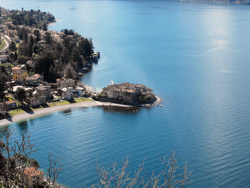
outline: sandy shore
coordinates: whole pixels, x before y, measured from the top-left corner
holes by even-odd
[[[9,124],[26,120],[27,119],[32,119],[46,115],[50,114],[55,112],[62,111],[75,108],[94,107],[101,106],[110,106],[123,107],[127,108],[136,107],[134,106],[126,105],[108,102],[92,101],[84,101],[84,102],[69,104],[58,106],[51,107],[45,108],[40,109],[32,112],[33,113],[27,113],[19,114],[7,119],[4,119],[0,120],[0,127],[8,126]],[[154,104],[150,104],[150,106],[144,105],[146,106],[137,106],[140,107],[150,107],[156,105],[158,105],[161,101],[161,100],[158,96],[157,99],[155,103]]]

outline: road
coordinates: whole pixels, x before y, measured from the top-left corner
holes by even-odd
[[[0,53],[4,52],[7,48],[8,49],[9,46],[11,41],[9,37],[7,35],[1,34],[0,34],[6,44],[6,45],[1,51],[0,49]]]

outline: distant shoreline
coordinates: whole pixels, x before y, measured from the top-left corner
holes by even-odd
[[[107,106],[122,107],[126,108],[143,107],[151,107],[157,105],[158,105],[161,103],[161,99],[158,97],[156,97],[156,101],[154,103],[150,104],[134,105],[136,106],[116,103],[107,102],[93,101],[95,100],[90,101],[86,101],[77,103],[61,105],[62,106],[56,106],[44,108],[34,111],[31,113],[24,113],[16,115],[7,119],[4,119],[0,120],[0,128],[6,127],[13,123],[15,123],[23,121],[29,119],[33,119],[41,117],[47,115],[57,112],[66,110],[70,109],[79,108],[96,107]]]
[[[217,4],[226,5],[224,4],[229,5],[250,5],[250,0],[248,1],[236,1],[220,0],[179,0],[179,2],[195,2],[208,3]]]

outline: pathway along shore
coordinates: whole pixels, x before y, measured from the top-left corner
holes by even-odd
[[[9,124],[18,122],[23,121],[27,119],[32,119],[44,116],[55,112],[62,111],[75,108],[93,107],[104,106],[112,106],[129,108],[132,107],[137,107],[135,106],[125,105],[121,104],[108,102],[90,101],[85,101],[83,102],[76,103],[57,106],[44,108],[37,110],[36,110],[31,113],[25,113],[19,114],[7,119],[4,119],[0,120],[0,128],[3,127],[8,126]],[[154,105],[158,105],[161,101],[161,100],[158,96],[157,99],[153,104],[149,104],[138,106],[139,107],[150,107]]]

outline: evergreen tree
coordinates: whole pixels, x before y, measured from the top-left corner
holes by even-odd
[[[81,62],[81,59],[79,50],[77,46],[76,45],[73,49],[72,53],[71,54],[71,59],[73,62],[77,61],[75,62]]]
[[[43,28],[41,28],[45,31],[47,31],[47,25],[44,21]]]
[[[16,92],[16,97],[18,101],[22,103],[26,98],[26,94],[24,89],[20,88],[18,88]]]
[[[11,41],[10,45],[9,46],[10,51],[14,52],[15,51],[17,50],[16,45],[14,42],[15,41]]]
[[[52,38],[50,33],[48,32],[46,32],[44,36],[44,40],[45,40],[47,44],[52,44]]]

